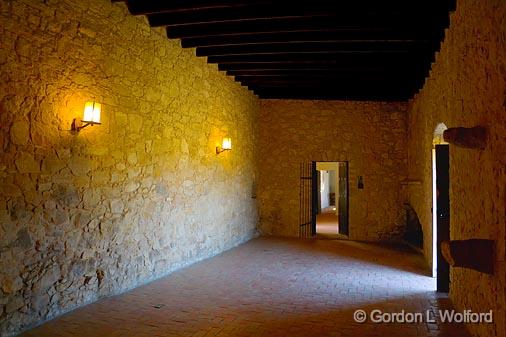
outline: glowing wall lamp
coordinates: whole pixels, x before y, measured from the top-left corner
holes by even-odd
[[[100,121],[101,108],[101,104],[93,101],[89,101],[85,103],[83,116],[83,120],[74,119],[72,123],[72,128],[71,126],[72,131],[79,131],[89,125],[101,124]]]
[[[232,149],[232,145],[231,138],[229,137],[224,137],[222,141],[222,145],[216,147],[216,154],[219,154],[225,151],[227,151]]]

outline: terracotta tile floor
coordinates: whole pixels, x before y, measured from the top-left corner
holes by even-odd
[[[119,296],[108,298],[74,311],[28,332],[22,336],[126,336],[130,337],[149,336],[383,336],[467,336],[464,328],[458,325],[418,324],[392,324],[356,323],[353,319],[353,312],[359,308],[368,311],[379,309],[385,312],[421,312],[449,307],[448,300],[433,293],[434,280],[423,275],[421,258],[408,250],[369,244],[335,240],[305,240],[270,238],[259,238],[213,258],[174,273],[169,276]]]
[[[316,221],[316,233],[318,234],[337,237],[338,231],[338,218],[335,212],[334,207],[336,206],[331,206],[321,210],[321,213],[317,214]]]

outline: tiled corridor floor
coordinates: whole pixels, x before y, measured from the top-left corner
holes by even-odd
[[[331,237],[337,237],[338,233],[338,218],[335,210],[335,206],[331,206],[321,210],[320,214],[317,214],[316,221],[316,234]]]
[[[356,309],[372,310],[378,309],[384,312],[423,312],[448,307],[447,299],[437,297],[433,290],[434,280],[424,276],[421,257],[407,250],[361,243],[333,240],[305,240],[270,238],[259,238],[215,257],[174,273],[169,276],[119,296],[108,298],[74,311],[24,334],[24,336],[126,336],[130,337],[153,336],[399,336],[467,336],[464,328],[458,325],[418,324],[356,323],[352,317]]]

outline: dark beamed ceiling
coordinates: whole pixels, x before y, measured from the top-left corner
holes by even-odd
[[[182,48],[196,47],[197,56],[207,57],[209,63],[217,63],[219,68],[262,98],[373,100],[395,101],[409,99],[422,87],[449,22],[449,13],[454,10],[456,0],[314,0],[289,2],[252,0],[125,0],[132,15],[147,15],[152,27],[166,27],[168,38],[181,40]]]

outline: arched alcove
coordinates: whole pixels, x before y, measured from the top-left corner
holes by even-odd
[[[444,131],[448,129],[448,127],[443,123],[438,123],[434,130],[433,137],[433,145],[442,144],[448,144],[448,143],[444,141],[443,135]]]

